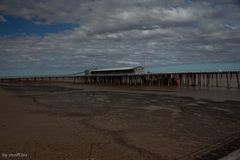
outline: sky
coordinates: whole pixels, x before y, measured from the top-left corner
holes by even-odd
[[[0,0],[0,76],[23,75],[36,75],[74,73],[88,69],[99,67],[116,67],[135,66],[158,67],[170,65],[201,64],[227,64],[229,63],[240,64],[240,0],[50,0]]]

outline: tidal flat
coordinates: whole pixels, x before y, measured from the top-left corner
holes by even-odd
[[[22,153],[28,156],[21,159],[59,159],[104,160],[171,160],[200,159],[209,160],[222,158],[231,152],[240,148],[240,99],[218,101],[208,98],[208,91],[204,91],[205,98],[198,98],[185,94],[186,90],[182,91],[178,91],[173,89],[160,89],[156,90],[139,88],[119,89],[108,87],[96,87],[84,85],[74,85],[38,83],[17,83],[15,84],[1,84],[0,89],[1,104],[0,111],[0,125],[1,129],[0,136],[0,153],[8,154],[11,153]],[[240,91],[235,92],[237,98]],[[196,96],[196,91],[191,91],[190,94],[194,92]],[[232,91],[223,91],[227,93]]]

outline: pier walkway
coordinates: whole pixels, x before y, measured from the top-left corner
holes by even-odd
[[[123,86],[162,86],[193,87],[204,87],[208,88],[212,87],[221,88],[236,88],[240,89],[240,71],[227,71],[223,72],[198,72],[176,73],[156,73],[134,74],[110,74],[87,75],[85,76],[83,75],[79,76],[75,75],[47,76],[23,77],[8,77],[0,78],[0,83],[21,82],[68,82],[76,84],[102,85]]]

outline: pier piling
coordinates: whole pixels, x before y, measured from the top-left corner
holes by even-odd
[[[226,72],[203,72],[193,73],[195,72],[189,73],[156,73],[148,74],[150,73],[144,74],[122,74],[100,75],[74,76],[59,76],[37,77],[24,77],[0,78],[0,82],[3,83],[30,82],[71,82],[75,84],[103,85],[122,86],[163,86],[170,87],[174,86],[181,87],[193,87],[204,88],[214,87],[218,88],[222,87],[229,88],[236,88],[240,89],[239,71],[230,71]]]

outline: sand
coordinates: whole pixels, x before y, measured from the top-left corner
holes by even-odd
[[[19,159],[62,160],[60,159],[93,160],[151,160],[196,159],[217,159],[223,157],[236,149],[240,148],[240,102],[238,99],[239,91],[217,91],[218,95],[206,96],[211,91],[200,91],[206,94],[196,96],[196,91],[191,91],[163,88],[119,88],[58,84],[31,84],[23,83],[21,84],[5,84],[0,86],[0,155],[0,159],[9,159],[15,156]],[[223,99],[218,97],[227,93],[234,95]]]

